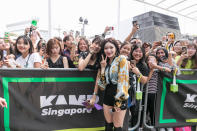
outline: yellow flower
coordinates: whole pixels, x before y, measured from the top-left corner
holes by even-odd
[[[127,61],[126,59],[122,59],[122,61],[120,63],[120,68],[123,68],[125,65]]]

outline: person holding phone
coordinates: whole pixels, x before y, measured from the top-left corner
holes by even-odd
[[[175,42],[173,47],[173,51],[176,52],[176,55],[181,55],[182,54],[182,50],[183,42],[180,40],[179,40]]]
[[[171,65],[169,62],[169,59],[171,59],[169,56],[169,54],[166,48],[162,47],[158,48],[156,52],[156,56],[158,63],[158,64],[160,68],[157,68],[160,70],[164,72],[171,72],[172,67],[176,66],[175,65]],[[170,128],[170,127],[166,129],[162,128],[160,130],[164,131],[165,130],[169,131],[173,131],[173,128]]]
[[[144,42],[142,45],[142,46],[145,50],[145,56],[147,56],[151,50],[152,46],[151,43],[147,42]]]
[[[114,30],[114,27],[112,27],[106,26],[104,31],[101,35],[101,36],[104,40],[107,34],[107,32]]]
[[[169,51],[173,50],[173,46],[175,41],[175,33],[171,32],[169,32],[167,33],[167,37],[166,42],[167,40],[165,47],[168,51]]]
[[[41,66],[41,68],[45,69],[48,68],[48,64],[46,62],[46,58],[47,60],[48,56],[46,52],[46,41],[42,39],[38,42],[36,49],[39,54],[42,61]]]
[[[131,99],[131,103],[132,103],[130,108],[131,116],[132,116],[130,122],[131,122],[131,126],[135,126],[137,122],[139,106],[139,101],[136,101],[136,96],[135,98],[137,87],[137,82],[138,78],[142,78],[140,80],[140,86],[142,86],[142,84],[146,84],[148,80],[149,71],[146,63],[145,62],[145,52],[144,48],[140,45],[134,45],[131,51],[130,56],[130,62],[129,75],[130,87],[129,92]],[[142,120],[140,125],[141,127],[142,125]]]
[[[75,54],[76,49],[76,45],[74,43],[74,39],[72,35],[68,35],[66,36],[65,36],[63,40],[64,46],[63,55],[67,57],[68,62],[69,66],[69,68],[76,68],[76,67],[73,63],[73,58]]]
[[[0,43],[1,57],[1,68],[5,68],[16,67],[15,62],[14,58],[15,60],[14,52],[12,46],[13,45],[8,42],[4,42],[6,41],[4,39],[0,39]]]
[[[178,66],[183,69],[197,69],[197,46],[192,42],[191,42],[186,46],[182,47],[182,49],[183,53],[175,58],[175,60]],[[189,71],[183,71],[180,73],[185,74],[193,74],[193,72]]]
[[[36,42],[39,36],[40,39],[42,39],[40,32],[37,30],[37,26],[33,25],[29,26],[31,27],[25,29],[25,35],[29,36],[32,41],[34,49],[36,48]]]
[[[149,113],[151,122],[151,125],[154,125],[155,123],[154,117],[155,115],[155,107],[156,95],[158,90],[158,86],[157,83],[159,79],[159,74],[157,74],[161,71],[164,71],[163,69],[164,68],[160,66],[159,67],[158,62],[156,58],[156,55],[152,54],[149,54],[146,59],[146,63],[148,64],[148,67],[150,71],[150,73],[152,73],[151,77],[150,78],[150,79],[147,84],[148,92],[148,98],[147,109],[147,113]],[[171,69],[166,67],[165,66],[165,72],[171,72]],[[154,69],[158,69],[159,70],[154,70]]]
[[[131,42],[133,36],[137,31],[139,29],[139,25],[138,25],[137,21],[133,21],[133,23],[132,21],[133,25],[132,29],[130,33],[126,38],[125,41],[130,42]]]
[[[105,131],[122,131],[123,123],[126,111],[127,105],[127,100],[129,96],[128,92],[129,86],[129,79],[128,74],[129,76],[128,63],[126,57],[122,55],[119,55],[119,48],[116,40],[112,39],[113,38],[108,38],[102,42],[101,53],[102,58],[100,63],[101,67],[98,82],[98,86],[104,90],[105,90],[103,106],[104,114],[106,122],[105,129]]]

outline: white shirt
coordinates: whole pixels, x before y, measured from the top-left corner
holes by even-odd
[[[41,58],[39,54],[37,53],[31,53],[33,54],[29,54],[24,58],[23,59],[22,55],[16,59],[16,63],[20,65],[21,65],[22,68],[34,68],[34,63],[37,62],[41,63]]]

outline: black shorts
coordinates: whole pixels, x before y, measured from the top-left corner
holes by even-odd
[[[117,85],[110,84],[109,83],[106,87],[104,95],[104,99],[103,103],[106,105],[110,106],[114,106],[115,102],[115,96],[117,92]]]

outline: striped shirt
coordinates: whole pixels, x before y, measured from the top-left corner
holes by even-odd
[[[151,78],[148,83],[147,85],[148,89],[148,93],[156,93],[158,89],[157,89],[158,75],[158,71],[154,71]]]

